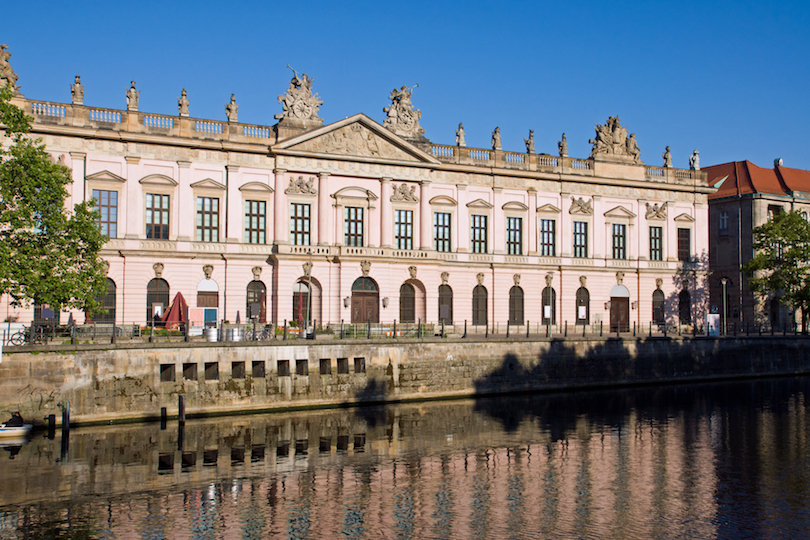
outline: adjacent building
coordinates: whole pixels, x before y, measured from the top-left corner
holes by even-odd
[[[104,109],[84,104],[81,81],[77,75],[70,103],[29,100],[20,94],[14,99],[33,119],[33,135],[42,138],[52,156],[72,169],[73,181],[69,204],[94,197],[101,214],[100,227],[110,237],[102,254],[109,264],[106,312],[93,320],[146,324],[157,304],[165,308],[180,291],[191,306],[217,308],[217,318],[233,321],[254,315],[264,322],[316,321],[318,325],[355,322],[443,322],[447,325],[601,325],[626,329],[634,324],[693,323],[707,311],[704,290],[709,188],[705,171],[644,165],[635,137],[615,116],[596,128],[592,154],[585,160],[569,157],[564,134],[555,155],[535,153],[532,133],[523,152],[503,151],[497,127],[492,136],[492,148],[467,148],[461,124],[454,145],[435,144],[426,138],[407,86],[391,92],[383,123],[360,113],[325,126],[318,115],[322,100],[312,92],[309,76],[294,73],[274,126],[239,123],[235,97],[225,106],[227,121],[192,118],[186,91],[179,96],[177,117],[140,112],[135,82],[126,91],[127,109]],[[6,315],[29,321],[34,311],[14,308],[3,298]]]

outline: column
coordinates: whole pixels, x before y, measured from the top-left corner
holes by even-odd
[[[381,214],[380,229],[381,247],[386,248],[393,248],[393,212],[391,203],[392,189],[391,182],[393,178],[387,177],[381,178]]]
[[[289,238],[288,223],[288,210],[286,204],[286,197],[284,193],[285,187],[284,186],[286,169],[274,169],[275,176],[274,201],[274,229],[273,233],[274,243],[279,244],[287,244]]]
[[[148,186],[139,183],[139,158],[129,156],[125,158],[126,164],[125,168],[126,172],[125,176],[127,180],[122,188],[126,190],[127,208],[119,208],[118,212],[119,222],[119,228],[118,237],[122,238],[121,219],[126,220],[126,225],[123,230],[127,232],[122,237],[129,239],[145,238],[145,211],[145,197]],[[177,198],[177,189],[171,198],[170,204],[174,204]],[[176,234],[174,224],[170,222],[170,235]],[[173,207],[171,214],[177,213]]]
[[[429,190],[430,181],[424,180],[420,182],[420,225],[420,250],[433,250],[432,239],[432,218],[430,204],[430,188]]]
[[[330,207],[329,200],[330,198],[328,186],[329,173],[323,172],[319,174],[318,199],[318,245],[328,245],[332,243],[334,239],[329,237],[329,223],[334,220],[330,212]]]

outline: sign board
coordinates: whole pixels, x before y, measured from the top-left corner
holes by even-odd
[[[583,320],[587,319],[587,307],[585,306],[578,306],[578,318],[579,320]]]
[[[250,318],[259,318],[261,315],[261,304],[258,302],[252,302],[250,305]]]
[[[49,308],[43,307],[41,313],[42,318],[45,319],[53,319],[55,315],[54,310]]]
[[[706,320],[707,336],[719,336],[720,330],[720,314],[706,314]]]
[[[552,306],[548,305],[544,305],[546,306],[543,306],[543,314],[544,319],[551,319],[552,314],[551,309]]]
[[[440,318],[443,319],[449,319],[450,317],[450,306],[446,304],[442,304],[444,305],[440,305]]]
[[[153,317],[159,318],[163,316],[163,310],[164,306],[163,303],[156,302],[152,304],[153,313]]]

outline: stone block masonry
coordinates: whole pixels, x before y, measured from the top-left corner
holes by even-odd
[[[355,403],[388,402],[541,391],[796,374],[810,373],[809,338],[799,336],[714,339],[563,339],[478,342],[464,340],[392,341],[388,340],[317,342],[300,345],[270,344],[129,344],[112,349],[95,346],[77,346],[53,350],[6,352],[0,365],[0,411],[20,410],[26,418],[38,421],[52,413],[60,418],[59,405],[68,400],[76,423],[129,421],[159,418],[163,407],[170,416],[178,414],[178,396],[183,395],[188,416],[228,414],[296,408],[333,407]]]

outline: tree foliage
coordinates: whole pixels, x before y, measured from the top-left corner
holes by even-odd
[[[803,327],[806,328],[807,315],[810,311],[810,225],[797,210],[778,214],[766,223],[753,230],[755,256],[742,268],[750,277],[749,284],[752,291],[761,293],[778,295],[782,303],[793,310],[800,309],[802,313]]]
[[[90,201],[76,204],[72,211],[66,208],[67,188],[72,181],[69,168],[54,162],[39,139],[31,139],[28,135],[31,120],[21,109],[10,102],[12,92],[7,87],[0,89],[0,173],[0,293],[8,293],[16,304],[27,306],[33,302],[92,311],[99,308],[99,299],[106,290],[105,271],[99,253],[106,239],[100,232],[97,221],[98,217]]]

